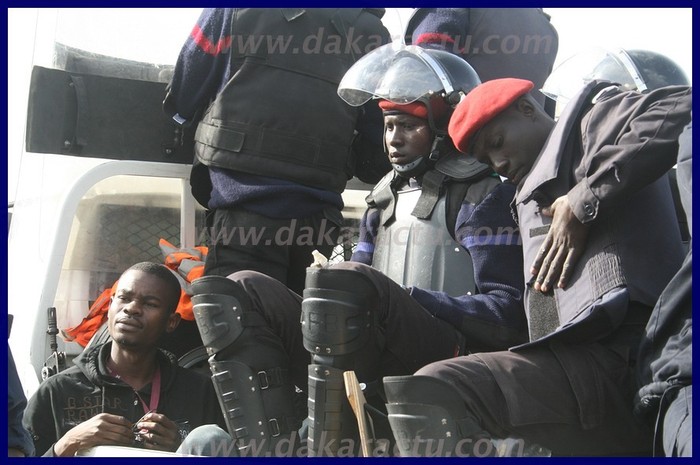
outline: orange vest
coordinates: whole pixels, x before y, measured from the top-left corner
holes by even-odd
[[[208,249],[203,246],[185,249],[178,249],[167,241],[161,238],[159,244],[164,256],[164,264],[176,275],[181,285],[181,295],[176,312],[185,320],[194,321],[192,305],[188,291],[190,283],[203,275],[204,263]],[[88,314],[77,326],[62,330],[63,338],[67,341],[73,341],[85,347],[96,332],[106,321],[111,299],[116,291],[118,280],[112,287],[104,290],[91,306]]]

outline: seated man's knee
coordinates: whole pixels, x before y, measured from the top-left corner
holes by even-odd
[[[444,380],[446,380],[454,377],[454,370],[451,365],[453,364],[448,362],[444,360],[440,360],[424,366],[414,373],[417,376],[424,376]],[[463,356],[458,358],[462,360]],[[452,358],[450,362],[454,361]]]
[[[248,291],[252,289],[262,289],[269,288],[269,286],[284,286],[283,284],[274,278],[260,272],[251,270],[243,270],[241,271],[237,271],[227,276],[227,278],[241,285]]]
[[[316,358],[334,357],[353,354],[367,347],[374,329],[378,324],[375,310],[378,304],[378,293],[372,281],[362,272],[358,272],[354,266],[339,266],[330,268],[307,269],[306,286],[302,308],[301,322],[305,348]]]
[[[239,338],[245,327],[242,321],[242,314],[251,312],[252,304],[250,298],[245,289],[238,283],[227,278],[216,276],[207,276],[194,280],[191,286],[193,311],[203,344],[207,349],[209,356],[219,352],[230,345]]]
[[[361,275],[377,289],[381,289],[385,287],[387,282],[393,283],[393,281],[380,271],[368,265],[358,262],[347,261],[334,264],[326,269],[334,270],[351,274]]]
[[[192,430],[182,442],[177,451],[178,453],[190,455],[205,456],[234,457],[239,455],[238,450],[231,437],[228,433],[217,425],[210,424],[200,426]]]
[[[489,368],[477,355],[467,355],[433,362],[419,369],[414,375],[426,376],[443,380],[443,381],[452,382],[457,379],[471,378],[474,377],[482,378],[486,376],[491,377]]]
[[[340,262],[332,265],[331,269],[356,271],[367,275],[371,273],[374,269],[372,267],[362,263],[350,261]]]

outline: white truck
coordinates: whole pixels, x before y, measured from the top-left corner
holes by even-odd
[[[35,10],[28,24],[35,32],[22,30],[34,48],[23,83],[11,82],[11,88],[21,95],[8,107],[15,123],[9,129],[24,134],[23,146],[10,147],[10,153],[20,154],[19,162],[9,161],[9,187],[14,192],[9,203],[8,268],[8,311],[12,323],[9,342],[27,398],[35,391],[42,379],[66,367],[84,347],[63,339],[61,331],[79,324],[101,292],[112,285],[124,269],[139,261],[163,261],[158,239],[163,238],[180,248],[206,244],[205,211],[191,196],[189,180],[192,157],[192,135],[179,133],[165,115],[161,106],[177,55],[198,16],[200,9],[177,10],[173,18],[168,10],[137,9],[140,18],[128,18],[119,10],[45,10]],[[124,41],[126,35],[149,41],[148,48],[167,44],[171,51],[167,61],[155,63],[108,51],[109,42]],[[344,194],[346,221],[357,226],[368,186],[353,178]],[[72,36],[95,41],[107,41],[103,48],[90,42],[85,47],[71,43]],[[350,251],[339,247],[333,259],[342,261]],[[121,43],[119,50],[129,49],[127,43]]]

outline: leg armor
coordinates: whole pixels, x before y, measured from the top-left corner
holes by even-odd
[[[350,445],[354,456],[359,450],[359,438],[356,421],[346,396],[343,379],[343,371],[356,370],[361,381],[370,381],[376,378],[381,344],[374,335],[376,324],[377,291],[368,277],[355,270],[308,268],[307,273],[301,320],[304,347],[312,354],[309,370],[308,390],[309,428],[308,446],[309,456],[336,456],[342,446],[345,451]]]
[[[401,456],[425,457],[436,456],[482,456],[495,455],[495,450],[488,434],[482,430],[476,419],[467,412],[464,402],[453,387],[440,379],[424,376],[393,376],[384,378],[384,387],[387,399],[388,418]]]
[[[295,433],[301,424],[294,408],[294,387],[288,376],[288,356],[284,353],[281,344],[276,344],[272,333],[262,315],[252,310],[252,303],[240,284],[223,277],[207,276],[194,281],[192,285],[194,314],[204,345],[208,352],[213,381],[225,419],[228,431],[238,446],[241,456],[265,455],[271,453],[277,443]]]

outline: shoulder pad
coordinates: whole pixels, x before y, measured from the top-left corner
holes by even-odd
[[[618,85],[612,85],[605,87],[593,96],[591,100],[592,105],[597,103],[597,102],[613,96],[614,95],[620,93],[621,89]]]
[[[380,193],[386,189],[391,189],[395,176],[398,174],[392,169],[379,181],[377,183],[366,197],[365,200],[368,206],[376,206],[376,199],[382,197]]]
[[[434,169],[454,179],[464,181],[489,175],[493,173],[492,168],[487,165],[477,161],[474,156],[453,152],[437,161]]]

